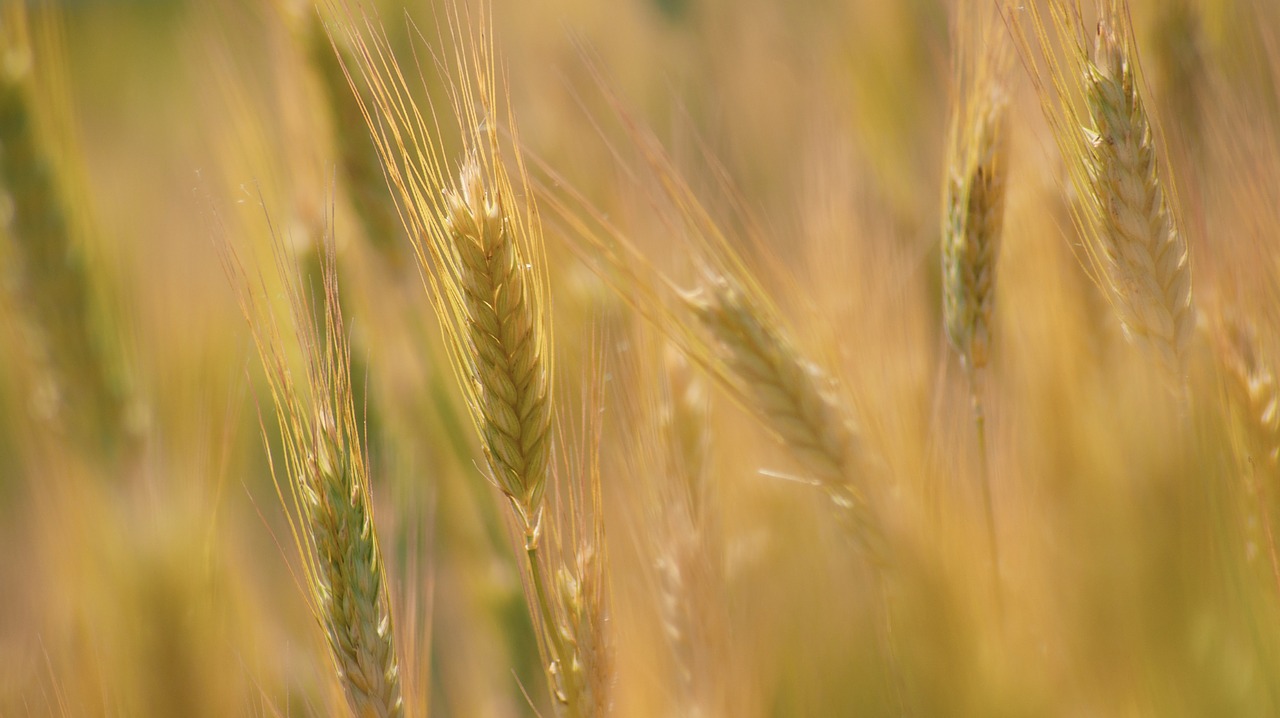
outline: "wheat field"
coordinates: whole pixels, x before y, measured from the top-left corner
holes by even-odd
[[[1279,716],[1280,692],[1280,5],[1270,0],[538,0],[0,0],[0,716],[689,716]]]

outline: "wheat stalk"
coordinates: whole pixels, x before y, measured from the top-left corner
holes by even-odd
[[[552,381],[551,338],[541,228],[532,199],[520,202],[513,175],[521,187],[529,186],[518,150],[506,160],[498,133],[508,132],[513,147],[520,148],[514,121],[499,114],[499,86],[487,6],[481,5],[475,18],[460,6],[448,5],[449,32],[456,45],[448,86],[453,117],[439,117],[432,108],[429,121],[417,108],[385,37],[367,16],[357,20],[348,8],[344,16],[356,75],[348,75],[414,246],[430,299],[442,322],[452,366],[461,386],[494,484],[506,497],[523,533],[528,603],[536,625],[549,686],[558,710],[574,717],[592,709],[573,665],[579,657],[561,629],[559,601],[549,588],[550,579],[541,547],[544,502],[551,455]],[[453,121],[463,138],[464,159],[456,175],[445,170],[449,163],[437,134],[442,122]]]
[[[286,288],[293,310],[295,330],[306,361],[305,384],[297,381],[288,365],[286,349],[275,323],[243,280],[246,274],[229,247],[223,253],[224,262],[238,289],[241,308],[252,329],[257,351],[265,369],[283,442],[283,479],[272,460],[271,469],[279,497],[289,511],[290,528],[304,560],[304,572],[316,618],[323,629],[339,679],[352,712],[355,716],[386,718],[405,714],[386,575],[375,527],[366,462],[350,384],[350,354],[341,313],[333,238],[329,235],[321,261],[323,281],[323,326],[317,326],[312,309],[277,249],[277,263],[286,274]]]
[[[949,140],[947,180],[944,184],[942,240],[943,315],[947,334],[966,371],[982,471],[981,482],[989,545],[996,583],[995,596],[999,597],[999,554],[990,473],[987,458],[983,381],[990,354],[997,271],[1004,220],[1007,161],[1007,99],[1000,79],[1007,61],[1006,45],[990,32],[973,37],[962,17],[957,45],[962,53],[955,61],[959,99],[954,106]],[[976,42],[987,43],[977,53],[967,50]]]
[[[1102,7],[1093,52],[1089,52],[1078,2],[1053,1],[1050,5],[1055,31],[1066,47],[1066,66],[1053,58],[1049,33],[1037,5],[1028,5],[1035,36],[1047,59],[1047,69],[1033,67],[1033,78],[1076,187],[1084,201],[1072,210],[1095,280],[1107,295],[1130,341],[1148,352],[1173,377],[1181,377],[1183,357],[1195,325],[1189,252],[1169,198],[1170,186],[1161,174],[1156,136],[1139,90],[1135,45],[1126,1],[1110,0]],[[1019,24],[1024,59],[1034,66],[1033,55],[1024,27]],[[1050,80],[1055,91],[1049,92],[1044,76]]]

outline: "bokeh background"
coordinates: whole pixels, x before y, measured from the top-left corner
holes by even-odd
[[[608,550],[616,714],[686,715],[688,691],[727,693],[721,715],[1140,715],[1267,716],[1280,714],[1280,607],[1269,516],[1275,511],[1274,416],[1253,411],[1262,378],[1238,398],[1214,337],[1223,317],[1248,320],[1260,368],[1280,350],[1280,5],[1264,0],[1133,0],[1132,11],[1149,106],[1161,129],[1191,250],[1201,327],[1188,371],[1191,404],[1176,403],[1127,345],[1083,267],[1068,208],[1074,197],[1021,61],[1011,69],[1010,189],[989,394],[991,468],[1003,555],[1003,599],[991,597],[977,454],[963,376],[942,332],[938,242],[957,17],[991,18],[993,3],[940,0],[538,0],[492,0],[493,35],[515,124],[540,186],[570,185],[625,230],[680,286],[694,287],[699,271],[650,205],[653,184],[611,99],[656,139],[731,236],[748,224],[759,241],[740,246],[810,354],[840,379],[911,518],[919,570],[894,590],[892,636],[885,638],[878,586],[813,491],[783,477],[796,469],[761,426],[693,366],[586,262],[554,213],[543,216],[555,323],[559,474],[568,482],[587,456],[599,462]],[[407,239],[393,214],[372,221],[359,210],[380,201],[377,168],[357,182],[342,167],[363,141],[324,29],[332,10],[286,0],[4,2],[0,217],[0,714],[70,716],[339,715],[346,709],[298,571],[299,561],[266,457],[279,438],[252,341],[222,259],[232,246],[286,319],[273,246],[281,241],[311,283],[320,240],[332,227],[371,464],[375,514],[387,558],[412,709],[444,716],[551,715],[502,501],[490,485]],[[673,590],[656,559],[672,547],[661,456],[663,417],[684,381],[706,443],[706,496],[716,518],[700,520],[698,549],[712,578]],[[445,97],[433,60],[451,53],[444,6],[412,0],[370,4],[424,102]],[[700,607],[699,630],[671,637],[672,604]],[[677,661],[681,641],[706,643],[691,665]]]

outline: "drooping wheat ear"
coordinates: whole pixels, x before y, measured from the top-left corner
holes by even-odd
[[[883,558],[879,527],[867,500],[857,486],[865,470],[863,451],[854,423],[832,392],[830,381],[814,363],[804,359],[763,311],[752,306],[745,293],[725,279],[716,279],[697,294],[687,297],[687,302],[711,337],[736,386],[773,432],[782,440],[815,482],[827,492],[840,510],[839,515],[874,558]]]
[[[90,272],[84,258],[84,249],[73,230],[58,169],[46,137],[42,136],[35,98],[37,79],[33,71],[31,50],[20,37],[26,22],[21,3],[9,3],[0,17],[0,140],[0,193],[9,195],[13,212],[3,239],[12,242],[14,267],[8,269],[29,326],[36,361],[47,371],[55,399],[49,403],[49,416],[66,422],[90,443],[110,442],[121,433],[122,395],[109,372],[104,349],[93,323],[94,294]]]
[[[1092,275],[1115,310],[1129,340],[1143,349],[1180,382],[1183,355],[1193,333],[1192,279],[1188,251],[1171,199],[1172,185],[1160,166],[1159,143],[1141,95],[1133,33],[1127,0],[1101,1],[1096,37],[1091,53],[1078,0],[1049,0],[1050,26],[1036,3],[1011,5],[1006,15],[1016,29],[1023,61],[1032,68],[1031,77],[1081,201],[1072,208],[1073,221],[1082,238]],[[1065,61],[1056,58],[1054,36],[1063,47]]]
[[[1177,372],[1194,327],[1189,259],[1185,240],[1171,214],[1160,175],[1153,131],[1140,96],[1129,44],[1104,20],[1099,25],[1095,57],[1085,78],[1087,100],[1093,126],[1082,129],[1089,141],[1088,172],[1093,184],[1091,195],[1101,225],[1096,253],[1103,263],[1114,303],[1129,338],[1155,354],[1163,365]]]
[[[316,616],[323,630],[348,702],[355,716],[403,716],[404,707],[385,570],[373,518],[369,476],[350,386],[350,355],[338,299],[336,260],[331,237],[322,260],[324,311],[322,328],[296,282],[287,281],[297,334],[306,362],[305,385],[300,385],[288,367],[286,350],[273,322],[247,288],[240,291],[241,306],[253,329],[254,339],[267,376],[284,445],[284,480],[271,471],[281,498],[290,512],[291,529],[304,559],[304,570]],[[234,278],[245,275],[228,251],[228,265]]]
[[[549,379],[541,341],[542,322],[529,289],[528,264],[515,240],[499,194],[486,191],[478,164],[470,159],[462,168],[457,186],[446,193],[445,227],[457,254],[458,283],[465,310],[465,340],[468,346],[469,374],[485,454],[498,486],[513,502],[528,525],[535,525],[545,489],[549,455],[550,424]]]

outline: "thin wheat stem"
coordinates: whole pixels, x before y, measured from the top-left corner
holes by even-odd
[[[999,614],[1003,616],[1003,594],[1001,578],[1001,566],[995,508],[993,498],[992,479],[987,446],[986,418],[981,371],[972,371],[970,375],[971,406],[979,452],[980,480],[984,504],[986,531],[992,571],[993,595],[996,602]]]

